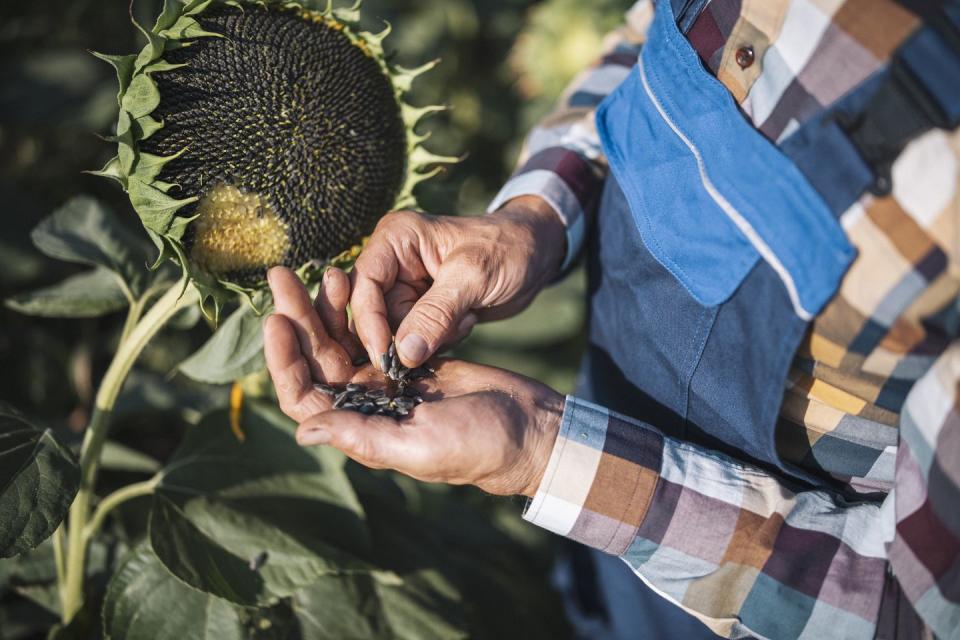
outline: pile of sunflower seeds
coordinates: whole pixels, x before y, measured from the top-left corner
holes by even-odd
[[[391,343],[388,353],[382,355],[380,362],[381,368],[388,381],[388,388],[369,389],[364,385],[357,383],[349,383],[342,389],[324,384],[313,385],[315,390],[334,397],[333,408],[337,409],[357,411],[366,415],[382,415],[398,419],[408,415],[413,408],[424,401],[419,392],[408,384],[416,380],[433,376],[434,370],[427,366],[410,369],[401,365],[397,355],[395,345]]]

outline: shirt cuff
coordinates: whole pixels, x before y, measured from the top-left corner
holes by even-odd
[[[664,438],[656,430],[615,414],[604,408],[568,395],[560,430],[541,484],[524,513],[525,519],[550,531],[611,554],[622,555],[634,539],[648,511],[659,479],[663,456]]]
[[[574,151],[560,147],[552,147],[532,155],[503,187],[488,207],[488,213],[494,212],[509,200],[520,196],[531,195],[543,198],[560,217],[566,228],[567,251],[561,269],[565,273],[578,256],[582,247],[585,235],[586,219],[595,203],[601,188],[603,179],[590,162]]]

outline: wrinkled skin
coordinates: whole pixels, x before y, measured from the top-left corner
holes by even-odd
[[[522,494],[532,496],[540,483],[559,429],[564,400],[561,395],[534,380],[499,369],[451,359],[432,360],[436,376],[413,383],[427,400],[402,420],[332,409],[332,398],[312,388],[316,381],[339,385],[354,381],[373,387],[386,385],[385,377],[370,364],[355,366],[351,364],[364,350],[349,329],[346,311],[351,285],[345,273],[333,268],[326,273],[316,301],[312,302],[295,273],[278,266],[268,273],[277,311],[265,320],[265,352],[282,411],[300,423],[296,435],[302,445],[324,444],[335,447],[362,464],[374,468],[391,468],[423,481],[475,485],[490,493],[501,495]]]
[[[464,338],[476,322],[511,317],[527,306],[545,285],[557,276],[565,250],[565,229],[558,215],[539,197],[515,197],[494,214],[477,217],[433,216],[411,212],[396,212],[383,217],[351,273],[353,284],[351,303],[357,333],[373,363],[387,349],[395,329],[399,357],[405,366],[416,367],[444,347]]]

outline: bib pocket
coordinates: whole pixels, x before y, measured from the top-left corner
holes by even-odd
[[[855,253],[831,211],[793,163],[744,119],[726,88],[702,68],[698,58],[675,24],[670,1],[659,1],[646,45],[629,77],[599,106],[595,122],[612,172],[624,191],[637,227],[647,248],[701,305],[714,307],[729,299],[758,260],[764,260],[780,278],[797,316],[808,322],[834,294]]]

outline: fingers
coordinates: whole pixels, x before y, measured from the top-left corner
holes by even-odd
[[[426,291],[430,287],[427,282],[410,283],[397,281],[384,295],[386,305],[389,325],[395,330],[413,307],[416,302]]]
[[[337,342],[347,353],[351,360],[356,360],[363,352],[362,347],[354,334],[350,331],[346,310],[350,295],[350,284],[349,277],[340,269],[331,266],[324,274],[320,288],[314,305],[318,312],[322,323],[331,338]]]
[[[274,314],[267,317],[264,323],[264,348],[268,369],[275,386],[281,409],[290,417],[299,421],[330,408],[330,403],[326,396],[313,391],[313,380],[308,364],[302,353],[299,342],[290,321],[280,315]]]
[[[338,382],[348,380],[353,372],[352,361],[342,347],[328,335],[318,314],[311,301],[305,288],[296,275],[289,269],[282,267],[274,267],[268,271],[268,279],[273,294],[276,312],[283,315],[290,321],[311,374],[316,381]]]
[[[389,307],[384,295],[396,287],[398,280],[408,285],[427,282],[432,272],[440,263],[435,219],[421,214],[400,211],[393,212],[382,218],[369,242],[359,257],[351,274],[352,287],[351,306],[355,329],[374,366],[378,366],[380,355],[388,350],[392,337]]]
[[[395,420],[381,416],[366,416],[360,413],[349,411],[328,411],[308,418],[299,425],[296,434],[298,443],[304,446],[322,444],[327,444],[336,448],[355,461],[372,468],[391,468],[403,471],[407,466],[408,449],[406,432]]]
[[[392,338],[392,332],[389,326],[383,294],[378,284],[358,274],[354,279],[353,292],[351,298],[351,306],[353,310],[353,320],[356,333],[367,352],[368,357],[375,367],[380,367],[380,355],[387,352]]]
[[[475,272],[455,259],[443,264],[432,286],[414,305],[397,329],[397,347],[398,353],[405,366],[412,367],[421,365],[443,345],[461,333],[465,335],[472,327],[475,317],[471,320],[466,317],[477,301],[479,294]]]

